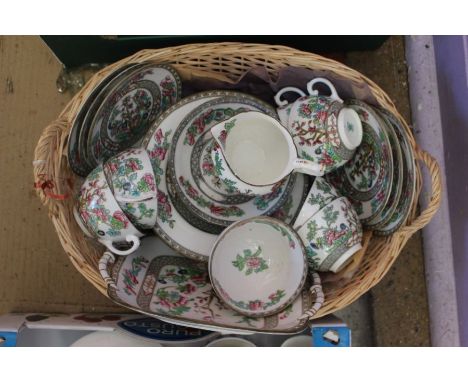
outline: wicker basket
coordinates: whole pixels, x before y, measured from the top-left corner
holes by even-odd
[[[64,249],[79,272],[101,292],[106,295],[106,285],[98,270],[98,263],[103,248],[86,239],[72,216],[73,197],[57,197],[56,195],[73,195],[73,185],[79,183],[69,167],[67,157],[67,140],[73,120],[87,96],[101,79],[117,68],[128,63],[149,61],[172,64],[179,72],[183,80],[197,75],[230,82],[235,82],[249,67],[264,66],[271,76],[275,77],[279,69],[288,66],[293,66],[326,71],[339,78],[344,79],[358,86],[366,86],[379,105],[394,113],[405,127],[410,137],[416,159],[427,166],[432,180],[432,195],[427,208],[418,215],[417,210],[418,197],[414,200],[411,213],[405,225],[391,236],[379,237],[366,233],[364,243],[364,251],[339,275],[325,280],[324,289],[326,301],[316,317],[322,316],[346,307],[379,282],[390,268],[409,238],[428,223],[437,210],[440,203],[441,188],[440,171],[437,162],[428,154],[420,149],[415,142],[410,129],[397,110],[387,94],[373,82],[358,72],[338,62],[313,54],[282,46],[231,43],[215,44],[193,44],[155,50],[144,50],[111,65],[96,73],[75,97],[68,104],[58,118],[46,128],[40,138],[35,151],[34,176],[37,183],[44,186],[37,192],[48,211]],[[421,171],[417,163],[417,196],[419,196],[421,188]]]

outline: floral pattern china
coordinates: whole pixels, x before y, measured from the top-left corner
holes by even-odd
[[[108,295],[113,301],[123,306],[171,323],[204,329],[242,334],[259,333],[285,334],[300,332],[306,328],[306,322],[299,319],[312,304],[311,296],[306,285],[300,295],[286,308],[274,315],[265,318],[261,317],[256,318],[243,316],[224,305],[214,292],[209,279],[207,264],[198,262],[176,254],[156,237],[148,237],[143,242],[138,252],[126,257],[119,257],[109,271],[117,288],[108,287]]]
[[[209,272],[213,287],[220,298],[232,309],[244,315],[251,317],[258,317],[271,315],[283,309],[294,300],[302,288],[307,274],[306,252],[300,238],[292,228],[284,223],[272,218],[259,216],[235,223],[230,226],[221,234],[213,247],[209,262]]]
[[[169,154],[169,167],[175,170],[168,173],[175,192],[172,196],[180,213],[194,224],[201,220],[199,224],[200,228],[205,222],[222,228],[236,221],[263,214],[268,215],[273,213],[284,203],[294,184],[293,179],[275,189],[271,193],[253,198],[237,200],[233,198],[227,200],[220,197],[213,199],[213,193],[207,192],[209,181],[199,172],[192,172],[193,167],[198,165],[192,161],[203,159],[198,156],[194,156],[193,152],[199,142],[204,140],[205,135],[209,135],[210,128],[220,122],[240,113],[251,110],[258,110],[275,116],[275,110],[253,96],[232,92],[230,94],[210,101],[201,105],[187,115],[177,128],[172,139],[172,149]]]
[[[168,167],[168,151],[170,150],[174,126],[178,126],[186,116],[197,107],[210,100],[219,97],[231,95],[233,92],[221,91],[214,91],[200,93],[184,98],[161,115],[146,134],[143,144],[147,150],[150,157],[155,175],[158,192],[158,216],[154,231],[167,243],[178,252],[196,260],[208,261],[212,247],[218,235],[200,230],[184,219],[175,207],[168,193],[169,184],[166,179],[166,175]],[[307,185],[305,178],[302,174],[298,174],[296,185],[291,194],[293,198],[287,198],[283,206],[276,211],[275,215],[290,221],[296,216],[299,207],[302,202]]]
[[[147,64],[130,73],[116,85],[101,104],[94,117],[87,140],[89,156],[95,164],[107,159],[118,152],[135,144],[140,140],[160,113],[176,102],[181,96],[181,83],[178,74],[172,67],[165,65]]]
[[[389,138],[383,123],[372,108],[363,102],[356,100],[347,100],[348,106],[355,109],[361,120],[363,128],[363,140],[352,159],[341,168],[336,171],[326,175],[326,179],[337,188],[340,193],[349,198],[357,212],[361,221],[364,225],[377,217],[386,205],[389,198],[393,179],[393,157]]]

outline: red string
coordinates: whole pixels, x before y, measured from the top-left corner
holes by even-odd
[[[52,190],[55,186],[53,181],[45,179],[45,174],[39,174],[40,181],[36,182],[34,182],[34,188],[39,188],[43,191],[45,196],[49,197],[56,200],[63,200],[68,199],[69,195],[68,193],[64,194],[57,194],[52,192]],[[73,188],[71,179],[67,178],[69,179],[66,179],[67,185],[71,188]]]

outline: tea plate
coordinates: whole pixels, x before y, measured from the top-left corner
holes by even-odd
[[[124,78],[114,87],[103,101],[96,113],[87,137],[88,155],[95,164],[99,163],[124,149],[132,146],[141,139],[159,114],[177,101],[181,95],[181,82],[177,73],[171,66],[155,64],[147,64],[132,72]]]
[[[185,118],[177,129],[173,137],[173,148],[170,152],[168,167],[172,170],[167,173],[174,188],[175,195],[171,195],[176,207],[185,218],[192,219],[193,224],[197,225],[196,220],[201,221],[200,225],[207,223],[218,226],[222,229],[237,221],[260,215],[270,215],[283,203],[294,184],[294,179],[288,178],[270,194],[252,198],[244,202],[224,203],[217,202],[206,195],[200,186],[203,181],[203,177],[196,178],[192,171],[193,165],[197,166],[197,162],[191,165],[192,160],[198,160],[192,156],[196,143],[206,135],[210,136],[210,128],[219,122],[229,118],[236,114],[252,110],[261,111],[275,117],[277,113],[268,105],[254,97],[239,93],[219,98],[208,102],[198,107]]]
[[[211,151],[216,143],[211,134],[204,134],[203,138],[198,140],[194,145],[191,157],[191,171],[196,182],[201,191],[209,198],[217,202],[225,204],[239,204],[253,199],[256,195],[239,194],[237,189],[232,183],[227,180],[223,181],[216,174],[216,166],[220,164],[214,163]]]
[[[73,122],[68,139],[68,161],[71,168],[74,173],[82,177],[86,177],[93,169],[87,162],[86,157],[86,145],[83,145],[79,138],[87,128],[86,122],[90,112],[94,108],[92,106],[100,103],[107,93],[110,84],[129,70],[133,68],[136,64],[130,64],[117,69],[104,78],[95,87],[87,98],[78,112]]]
[[[367,227],[374,230],[384,227],[387,222],[391,217],[396,208],[399,201],[402,189],[403,179],[403,164],[402,151],[400,147],[400,143],[392,125],[384,118],[376,108],[375,110],[383,122],[390,140],[393,159],[393,180],[390,193],[390,196],[383,210],[378,215],[378,216],[367,223]]]
[[[415,160],[408,134],[403,126],[398,121],[396,117],[386,110],[379,108],[378,110],[386,121],[390,123],[396,134],[403,154],[402,167],[403,174],[402,177],[403,181],[401,194],[394,211],[389,220],[385,222],[385,225],[374,231],[377,235],[386,236],[392,234],[402,226],[406,221],[410,213],[416,191],[416,167]]]
[[[389,199],[393,178],[393,157],[389,138],[384,127],[384,123],[372,108],[360,100],[348,100],[346,104],[357,112],[363,125],[363,136],[361,145],[357,148],[354,156],[342,167],[337,170],[326,175],[327,180],[343,195],[349,198],[356,210],[360,219],[364,226],[376,218],[385,207]]]
[[[263,318],[253,318],[244,316],[223,305],[213,290],[208,273],[208,264],[179,256],[159,239],[155,237],[148,237],[143,240],[141,246],[136,252],[124,257],[118,257],[110,272],[112,278],[115,282],[117,289],[109,287],[107,293],[113,301],[125,307],[170,323],[203,329],[241,334],[251,334],[257,332],[276,334],[298,333],[307,327],[307,322],[298,319],[313,303],[307,284],[293,303],[277,314]]]
[[[168,193],[168,185],[166,177],[168,158],[168,153],[171,147],[172,139],[175,129],[182,121],[188,113],[203,103],[218,97],[231,95],[233,92],[223,91],[210,91],[196,94],[185,98],[160,115],[146,135],[143,142],[150,156],[155,176],[158,192],[158,213],[157,222],[153,230],[170,246],[180,253],[197,260],[208,261],[212,247],[218,235],[205,232],[192,225],[182,217],[175,207]],[[286,222],[295,217],[298,212],[304,193],[307,193],[307,183],[304,176],[296,176],[297,182],[292,192],[293,198],[286,200],[284,204],[277,212],[278,216],[284,217]]]

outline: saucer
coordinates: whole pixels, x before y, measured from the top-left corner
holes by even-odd
[[[207,263],[198,262],[180,255],[168,247],[158,237],[148,237],[143,240],[139,249],[128,256],[119,256],[109,272],[118,289],[108,288],[107,294],[114,302],[122,306],[169,323],[207,330],[240,334],[266,333],[277,334],[290,334],[300,332],[307,328],[307,320],[298,320],[313,304],[308,281],[299,295],[291,304],[281,311],[271,316],[254,318],[244,316],[222,304],[215,293],[209,279]]]
[[[398,139],[399,144],[401,148],[403,159],[401,163],[402,171],[402,189],[396,207],[389,220],[381,227],[375,230],[374,233],[378,235],[385,236],[392,234],[402,226],[406,221],[410,213],[416,191],[416,168],[415,160],[408,134],[403,126],[398,121],[396,117],[386,110],[379,108],[377,109],[381,114],[392,127]]]
[[[178,74],[172,67],[165,65],[147,64],[130,73],[123,78],[116,84],[102,102],[95,114],[87,137],[88,153],[91,162],[96,165],[102,161],[135,144],[141,139],[159,114],[177,101],[181,95],[181,83]]]
[[[349,100],[346,104],[357,112],[363,125],[363,137],[361,145],[357,148],[354,156],[342,167],[337,170],[326,175],[327,180],[343,195],[351,201],[360,219],[364,226],[376,218],[385,207],[389,199],[393,178],[393,159],[390,141],[383,123],[371,107],[359,100]]]
[[[286,180],[272,193],[251,198],[243,202],[233,202],[213,200],[207,193],[207,187],[202,191],[201,183],[207,184],[202,176],[197,178],[197,174],[192,173],[191,159],[193,160],[193,151],[198,141],[203,140],[204,136],[211,137],[210,128],[219,122],[229,118],[239,113],[252,110],[264,112],[271,116],[275,116],[276,112],[268,105],[254,97],[239,93],[233,93],[232,95],[221,97],[207,102],[193,110],[179,125],[174,134],[172,141],[173,149],[169,152],[168,175],[171,183],[174,187],[175,194],[170,194],[179,212],[188,219],[190,215],[194,224],[198,219],[201,225],[207,223],[224,228],[237,221],[260,215],[270,215],[283,203],[294,184],[294,180],[290,177]]]
[[[172,248],[190,258],[203,261],[208,261],[212,247],[218,236],[217,234],[208,233],[199,229],[186,221],[174,206],[173,202],[169,196],[166,175],[169,157],[168,153],[171,148],[172,138],[176,128],[189,113],[203,103],[219,97],[232,95],[234,92],[224,91],[210,91],[196,94],[185,98],[160,115],[144,138],[143,145],[147,149],[151,159],[158,191],[158,216],[154,231]],[[292,192],[292,199],[286,199],[285,204],[276,212],[287,221],[294,219],[298,212],[308,185],[304,176],[296,176],[297,181]]]
[[[86,177],[93,169],[87,162],[86,157],[86,145],[83,145],[79,138],[87,128],[86,122],[91,110],[93,110],[93,106],[100,103],[107,93],[110,84],[122,76],[127,71],[135,67],[136,64],[129,64],[117,69],[101,80],[101,83],[97,84],[83,104],[76,115],[71,128],[68,139],[68,160],[70,167],[74,173],[82,177]]]
[[[393,127],[376,108],[375,110],[383,122],[389,138],[391,146],[393,159],[393,180],[389,198],[386,205],[380,213],[376,217],[366,224],[367,228],[374,230],[384,227],[393,214],[400,199],[403,182],[403,159],[399,141]]]
[[[196,182],[201,191],[209,198],[220,203],[231,204],[237,204],[246,202],[255,197],[254,195],[239,194],[232,181],[227,180],[221,180],[216,174],[216,167],[221,164],[213,162],[211,151],[216,143],[211,134],[204,134],[202,139],[197,140],[193,148],[191,159],[191,171]]]

